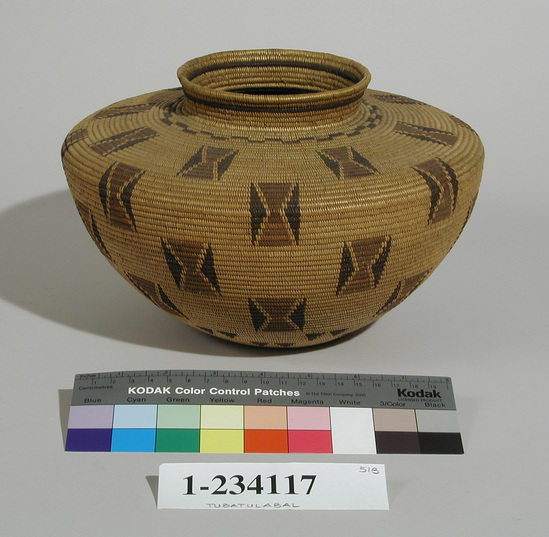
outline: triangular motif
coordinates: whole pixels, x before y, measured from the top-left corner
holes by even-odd
[[[276,247],[298,245],[301,214],[299,199],[299,183],[258,183],[257,185],[251,184],[249,206],[251,221],[251,234],[252,242],[255,246]]]
[[[189,178],[205,180],[220,180],[223,174],[227,171],[238,151],[234,150],[210,146],[202,146],[187,161],[180,170],[178,175]]]
[[[352,147],[338,147],[325,149],[317,152],[324,163],[334,174],[339,180],[348,179],[355,179],[369,176],[377,173],[377,169],[362,155]]]

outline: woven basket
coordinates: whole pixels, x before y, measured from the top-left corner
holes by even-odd
[[[124,100],[99,111],[78,124],[66,138],[62,151],[63,165],[79,214],[96,245],[119,273],[157,306],[192,326],[214,336],[250,345],[277,347],[299,347],[327,342],[366,326],[397,305],[422,283],[449,251],[469,218],[479,188],[484,152],[477,134],[460,119],[413,99],[366,88],[371,75],[361,64],[328,54],[283,50],[256,50],[213,54],[187,62],[177,71],[182,86]]]

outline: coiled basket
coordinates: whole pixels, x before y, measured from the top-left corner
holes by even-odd
[[[86,118],[69,133],[62,148],[63,165],[79,214],[97,247],[121,275],[157,306],[192,326],[214,336],[249,345],[276,347],[299,347],[328,342],[367,325],[396,306],[426,279],[455,243],[469,217],[478,192],[484,153],[477,134],[463,121],[416,100],[367,88],[370,72],[357,62],[327,54],[287,50],[256,50],[212,54],[186,63],[177,71],[181,86],[120,101]]]

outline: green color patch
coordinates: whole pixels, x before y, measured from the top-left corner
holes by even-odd
[[[190,452],[195,453],[199,452],[199,429],[157,429],[156,434],[156,452]]]
[[[184,405],[158,404],[157,427],[159,429],[198,429],[200,426],[200,405]]]

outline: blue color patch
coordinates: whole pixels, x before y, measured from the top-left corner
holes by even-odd
[[[112,429],[68,429],[65,447],[66,451],[85,452],[109,452],[111,448],[111,439]]]

